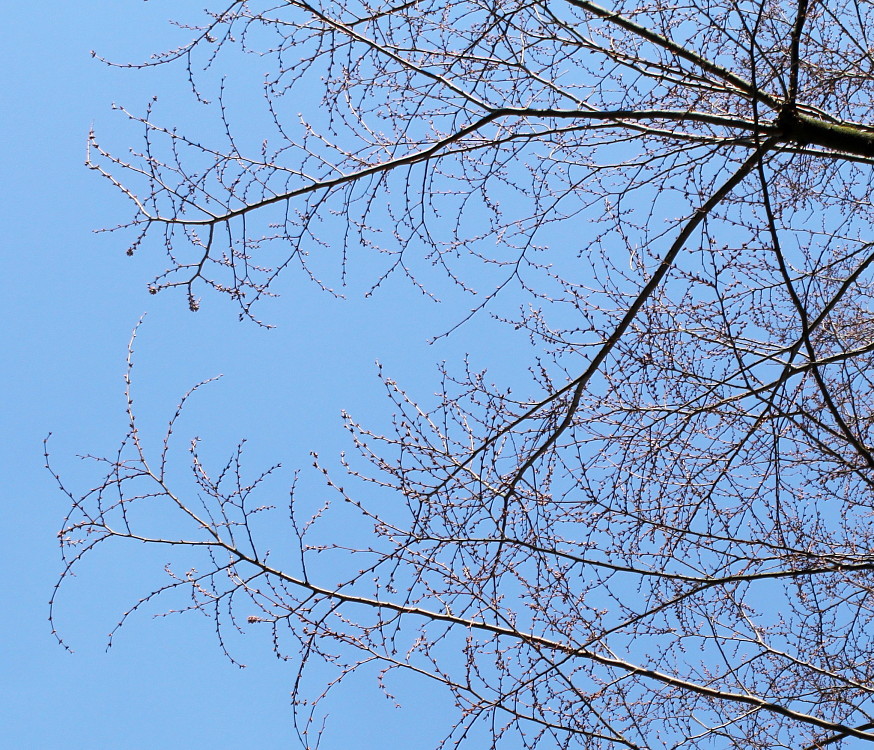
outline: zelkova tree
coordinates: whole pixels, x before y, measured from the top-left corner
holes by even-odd
[[[179,67],[199,97],[204,66],[225,70],[246,50],[273,61],[263,93],[271,131],[252,135],[217,97],[218,135],[188,134],[160,121],[160,109],[129,117],[145,131],[146,145],[126,158],[92,140],[88,164],[122,190],[134,205],[131,252],[165,248],[170,263],[149,290],[181,287],[195,310],[209,290],[230,296],[255,323],[282,271],[319,281],[324,257],[343,265],[347,253],[383,253],[385,272],[422,286],[446,283],[471,302],[456,319],[494,315],[529,336],[539,356],[517,365],[531,380],[524,398],[461,366],[442,373],[442,397],[423,405],[386,377],[396,408],[391,431],[348,421],[354,445],[344,480],[324,470],[335,501],[324,514],[356,514],[370,538],[348,553],[345,579],[319,565],[334,543],[316,520],[286,515],[297,562],[276,567],[255,535],[254,510],[272,503],[233,461],[217,474],[192,455],[197,488],[176,485],[168,468],[175,446],[149,456],[135,423],[100,484],[74,501],[61,537],[68,568],[109,540],[158,543],[197,560],[196,569],[143,599],[185,588],[220,627],[272,628],[276,650],[305,666],[325,658],[341,677],[365,665],[412,673],[452,694],[458,712],[445,729],[449,747],[482,730],[500,747],[815,748],[874,740],[874,276],[874,204],[874,6],[859,1],[594,3],[587,0],[419,0],[390,4],[238,1],[190,26],[191,41],[146,63]],[[312,734],[310,694],[296,688],[297,717],[304,740]],[[154,534],[136,507],[165,505],[162,533]],[[315,94],[322,102],[307,119],[296,113]]]

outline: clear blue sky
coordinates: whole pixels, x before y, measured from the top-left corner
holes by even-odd
[[[287,467],[307,466],[309,449],[332,457],[346,444],[338,413],[342,407],[362,416],[386,413],[373,362],[379,358],[391,373],[426,394],[435,390],[433,363],[476,347],[481,363],[495,360],[502,339],[469,328],[451,343],[428,347],[425,340],[448,321],[443,310],[399,284],[365,303],[353,289],[349,302],[334,302],[305,283],[287,288],[282,300],[264,311],[278,329],[269,332],[238,322],[233,308],[208,298],[199,314],[188,313],[181,295],[148,296],[145,283],[163,267],[156,252],[126,258],[122,239],[91,231],[127,219],[127,206],[83,165],[89,124],[111,139],[122,121],[109,110],[113,100],[141,111],[151,93],[170,94],[170,104],[185,105],[171,74],[112,71],[90,57],[91,48],[111,57],[136,59],[174,39],[165,23],[183,4],[49,0],[6,7],[0,97],[3,178],[0,187],[4,292],[2,296],[3,382],[2,520],[4,525],[2,608],[2,744],[9,748],[78,749],[293,747],[288,699],[292,669],[272,658],[262,637],[240,644],[238,655],[251,666],[242,671],[228,663],[217,649],[210,622],[201,617],[134,619],[107,654],[105,636],[125,607],[161,577],[161,560],[139,558],[131,548],[95,558],[61,598],[59,624],[75,653],[66,653],[54,642],[47,619],[47,603],[61,566],[55,537],[67,505],[42,467],[41,440],[51,430],[54,461],[78,488],[90,477],[73,454],[111,452],[125,431],[122,391],[126,341],[139,316],[148,312],[137,352],[138,404],[146,422],[157,425],[170,414],[178,396],[194,382],[223,372],[225,377],[198,401],[182,427],[183,441],[198,433],[217,456],[229,453],[237,438],[249,437],[255,464],[282,461]],[[404,712],[373,696],[369,682],[337,700],[323,748],[427,747],[432,698],[413,689]]]
[[[94,479],[76,453],[111,454],[126,431],[123,396],[126,343],[139,317],[147,314],[137,345],[136,400],[145,434],[152,434],[170,416],[180,395],[199,380],[224,374],[194,402],[179,428],[181,459],[188,439],[199,434],[207,456],[226,457],[240,438],[248,438],[252,470],[281,461],[287,469],[274,484],[282,494],[294,468],[309,466],[309,451],[316,450],[330,463],[348,445],[339,410],[376,424],[390,413],[374,362],[423,399],[438,388],[434,363],[470,352],[474,369],[486,366],[510,376],[519,369],[521,339],[483,318],[431,347],[426,341],[458,320],[459,311],[433,303],[407,285],[393,280],[372,299],[361,295],[375,272],[368,257],[351,248],[355,272],[345,301],[334,300],[300,278],[286,277],[282,298],[258,311],[278,327],[269,331],[238,321],[234,307],[207,295],[199,313],[189,314],[183,294],[148,295],[147,282],[165,266],[154,244],[128,259],[123,237],[92,232],[128,219],[129,207],[84,165],[87,130],[93,122],[101,142],[137,145],[110,103],[119,102],[140,113],[154,93],[166,111],[196,111],[178,69],[138,71],[110,69],[90,57],[91,49],[112,59],[138,60],[181,39],[166,22],[202,5],[192,0],[47,1],[4,7],[5,37],[2,45],[0,222],[4,279],[2,296],[2,450],[0,454],[0,514],[5,532],[0,547],[4,584],[0,590],[0,747],[48,750],[152,750],[156,748],[295,748],[288,695],[295,670],[272,657],[267,633],[256,632],[232,646],[247,669],[235,668],[218,649],[211,620],[197,615],[154,619],[148,614],[132,619],[107,653],[106,636],[126,608],[163,581],[163,558],[132,546],[109,549],[82,566],[59,600],[58,625],[73,654],[58,646],[47,620],[49,598],[62,566],[56,536],[68,505],[43,467],[42,441],[51,430],[53,462],[74,487],[81,489]],[[400,711],[377,694],[372,675],[364,675],[337,693],[321,750],[425,750],[440,738],[440,695],[416,683],[403,686]],[[321,482],[305,470],[300,486],[303,495],[318,501]]]

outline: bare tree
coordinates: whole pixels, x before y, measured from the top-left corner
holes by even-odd
[[[467,316],[495,314],[530,335],[541,355],[530,366],[532,397],[521,398],[464,367],[442,373],[442,399],[422,405],[386,377],[396,408],[393,430],[377,432],[348,419],[357,452],[343,481],[324,470],[337,501],[322,513],[359,514],[370,538],[349,551],[346,578],[326,576],[318,554],[339,548],[289,505],[298,562],[275,568],[254,532],[260,480],[244,482],[238,456],[215,475],[191,452],[195,489],[172,482],[172,421],[159,455],[147,455],[129,402],[130,434],[93,491],[75,494],[62,537],[68,573],[82,557],[111,539],[144,541],[199,555],[198,573],[174,579],[142,601],[182,588],[223,628],[247,622],[274,631],[277,652],[294,655],[301,669],[323,657],[343,676],[366,664],[417,673],[452,693],[458,710],[445,741],[455,747],[479,724],[500,744],[526,747],[815,748],[874,739],[874,456],[872,169],[874,146],[874,7],[859,0],[597,4],[588,0],[418,0],[388,3],[232,2],[191,28],[191,42],[147,63],[185,67],[196,96],[203,98],[204,65],[222,70],[244,50],[274,61],[263,92],[273,128],[259,148],[235,123],[221,91],[215,109],[225,135],[210,140],[128,112],[147,134],[142,151],[123,158],[92,141],[89,163],[134,202],[132,250],[164,246],[170,267],[152,282],[151,292],[181,286],[195,310],[203,289],[231,295],[247,318],[291,266],[323,284],[324,256],[344,271],[345,253],[369,248],[388,259],[383,276],[404,275],[427,291],[446,283],[470,298]],[[175,531],[153,535],[136,508],[164,504]],[[307,742],[312,698],[295,688],[300,732]],[[296,116],[296,103],[318,86],[321,106],[308,119]]]

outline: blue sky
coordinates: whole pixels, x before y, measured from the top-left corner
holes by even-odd
[[[53,460],[73,486],[81,488],[93,477],[74,454],[112,452],[125,430],[122,374],[127,340],[140,315],[147,313],[137,348],[137,401],[147,428],[168,418],[178,397],[198,380],[224,374],[195,404],[181,426],[182,441],[200,434],[208,452],[227,456],[238,439],[247,436],[256,465],[282,461],[287,467],[307,466],[309,449],[333,457],[345,444],[339,409],[363,416],[386,414],[374,364],[378,358],[398,380],[416,383],[424,395],[435,390],[434,363],[476,346],[483,363],[499,354],[503,339],[468,328],[450,343],[428,346],[425,340],[447,322],[444,311],[404,285],[394,284],[367,302],[352,288],[347,302],[335,302],[306,283],[291,285],[265,315],[278,327],[270,332],[238,321],[234,308],[210,298],[197,315],[188,312],[181,294],[148,295],[146,281],[162,270],[160,257],[147,251],[128,259],[122,238],[92,231],[127,219],[129,210],[114,192],[83,166],[87,133],[92,121],[100,136],[113,137],[123,121],[109,109],[114,100],[141,111],[151,94],[170,91],[170,105],[187,106],[171,71],[132,72],[109,69],[90,57],[90,51],[135,60],[175,38],[164,22],[180,9],[179,2],[19,2],[4,11],[7,32],[0,52],[5,79],[0,91],[3,177],[0,188],[5,289],[2,296],[3,384],[2,515],[5,530],[2,598],[3,744],[9,747],[105,749],[152,748],[293,747],[288,698],[292,669],[272,658],[266,641],[256,636],[237,645],[247,670],[236,669],[220,653],[206,617],[134,618],[107,654],[105,637],[122,611],[161,577],[162,560],[120,548],[87,564],[59,600],[59,624],[74,653],[67,653],[54,641],[47,619],[47,602],[61,567],[56,538],[67,505],[43,467],[41,441],[51,431]],[[339,696],[323,747],[425,747],[431,696],[413,687],[404,712],[373,696],[366,679]]]
[[[270,331],[238,320],[237,308],[209,294],[197,314],[189,313],[183,293],[148,294],[147,283],[165,267],[158,247],[150,243],[130,259],[123,235],[93,232],[129,219],[130,209],[115,191],[84,166],[87,134],[92,123],[100,141],[118,152],[138,144],[134,132],[111,106],[114,101],[140,114],[154,93],[166,122],[181,114],[197,128],[199,113],[178,67],[137,71],[110,68],[91,57],[90,50],[115,60],[140,60],[185,38],[166,21],[200,12],[199,2],[122,0],[115,2],[47,0],[38,4],[19,3],[3,11],[7,32],[2,47],[0,225],[5,278],[0,333],[4,350],[0,511],[6,532],[0,551],[6,583],[0,590],[0,648],[2,744],[7,747],[76,750],[132,750],[166,748],[296,747],[288,698],[295,669],[272,656],[268,633],[256,629],[231,643],[234,656],[249,666],[241,670],[221,655],[211,620],[196,614],[154,619],[160,606],[130,620],[107,652],[107,635],[127,607],[167,579],[162,571],[171,554],[134,546],[109,548],[84,563],[59,597],[57,626],[73,653],[60,648],[47,621],[48,601],[62,567],[56,538],[68,504],[43,466],[42,443],[48,432],[54,465],[73,489],[87,489],[97,476],[76,454],[112,455],[126,431],[124,383],[126,344],[137,321],[146,314],[137,339],[134,394],[143,435],[154,441],[184,391],[203,379],[223,375],[194,399],[177,429],[179,464],[184,468],[188,440],[199,435],[203,454],[211,461],[227,459],[240,439],[247,438],[250,472],[283,462],[268,491],[283,502],[295,468],[303,468],[298,492],[314,507],[326,496],[318,474],[307,469],[316,450],[330,467],[349,444],[340,415],[342,409],[368,424],[384,425],[392,413],[374,363],[425,401],[438,388],[437,362],[457,363],[470,351],[473,371],[487,365],[498,382],[518,382],[532,356],[524,336],[481,316],[448,339],[428,340],[457,322],[464,308],[434,303],[400,278],[391,278],[372,298],[363,294],[379,273],[379,260],[350,246],[350,284],[337,301],[298,275],[287,274],[279,288],[283,296],[256,311],[277,327]],[[403,709],[377,694],[373,673],[363,673],[345,685],[328,705],[330,716],[321,749],[431,748],[441,736],[441,694],[413,681],[396,684]],[[587,227],[562,240],[565,259],[574,264],[576,244],[586,243]],[[315,262],[337,270],[336,256]]]

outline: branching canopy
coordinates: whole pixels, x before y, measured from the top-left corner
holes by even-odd
[[[470,315],[497,311],[539,344],[526,397],[492,386],[482,373],[446,371],[439,402],[422,406],[386,377],[396,409],[393,431],[381,434],[348,420],[357,453],[343,482],[326,470],[336,501],[324,513],[357,513],[371,528],[370,541],[349,552],[348,577],[337,582],[320,571],[319,553],[332,547],[317,523],[289,514],[299,562],[291,569],[275,568],[251,530],[260,483],[244,481],[236,458],[216,476],[191,452],[197,491],[171,486],[171,422],[162,454],[147,455],[129,402],[130,434],[95,490],[76,495],[62,537],[68,568],[108,540],[137,540],[203,552],[198,574],[171,580],[168,588],[191,588],[196,606],[226,626],[235,615],[274,631],[276,649],[304,666],[323,656],[343,675],[371,662],[431,679],[453,695],[459,712],[447,729],[447,745],[462,744],[473,726],[487,727],[497,746],[554,748],[821,748],[848,738],[874,742],[874,312],[873,308],[874,6],[860,0],[617,2],[602,6],[588,0],[420,0],[386,3],[234,2],[192,28],[191,42],[147,63],[185,67],[198,97],[205,63],[219,68],[245,50],[273,61],[263,94],[273,127],[259,148],[219,96],[215,107],[225,135],[211,141],[158,122],[158,109],[139,118],[147,143],[124,158],[92,141],[88,164],[121,189],[134,204],[132,251],[165,247],[170,263],[150,289],[183,288],[193,309],[210,289],[233,297],[245,317],[294,267],[321,284],[324,259],[371,251],[387,259],[382,277],[404,275],[427,292],[445,282],[470,299]],[[176,534],[154,537],[137,525],[137,505],[163,503],[176,519]],[[310,730],[308,696],[295,691],[302,736]],[[317,88],[322,104],[306,119],[295,107]]]

